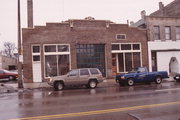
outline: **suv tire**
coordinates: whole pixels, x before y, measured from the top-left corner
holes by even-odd
[[[97,81],[95,80],[90,80],[88,84],[88,87],[93,89],[94,88],[98,87],[97,86]]]
[[[54,88],[54,89],[60,91],[58,90],[63,90],[64,86],[63,82],[57,81],[56,83],[55,81]]]

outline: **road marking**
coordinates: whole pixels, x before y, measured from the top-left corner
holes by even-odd
[[[111,109],[102,110],[90,111],[85,112],[73,113],[64,114],[50,115],[44,116],[28,117],[24,118],[10,119],[13,120],[38,120],[53,119],[61,118],[74,117],[81,116],[94,115],[101,114],[110,113],[117,112],[128,111],[135,110],[144,109],[158,107],[173,105],[175,105],[180,104],[180,101],[176,102],[172,102],[166,103],[155,104],[147,105],[139,106],[127,107],[123,108]]]
[[[180,88],[173,88],[171,89],[166,89],[156,90],[154,91],[160,92],[167,91],[171,91],[180,90]]]

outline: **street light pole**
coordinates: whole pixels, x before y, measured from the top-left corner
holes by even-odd
[[[21,26],[20,11],[20,0],[18,0],[18,88],[23,88],[22,72],[22,55],[21,40]]]

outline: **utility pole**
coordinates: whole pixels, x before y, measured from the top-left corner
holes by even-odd
[[[22,55],[21,40],[21,21],[20,17],[21,19],[20,14],[20,0],[18,0],[18,88],[23,88],[22,72]]]

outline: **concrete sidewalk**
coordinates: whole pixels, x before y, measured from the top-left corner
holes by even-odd
[[[22,89],[20,89],[18,88],[18,84],[16,83],[0,83],[0,93],[5,93],[18,92],[19,90],[34,89],[49,88],[53,87],[47,84],[49,83],[45,82],[41,82],[43,83],[23,83],[24,88]],[[109,86],[113,86],[118,83],[115,82],[115,79],[105,79],[104,82],[99,84],[98,86],[109,87]],[[163,82],[175,82],[175,79],[174,81],[173,77],[170,76],[169,78],[163,79]]]

